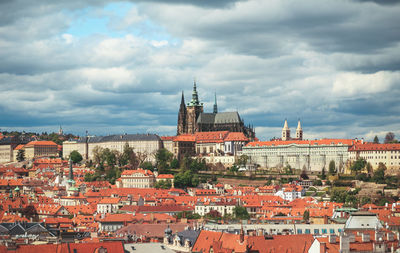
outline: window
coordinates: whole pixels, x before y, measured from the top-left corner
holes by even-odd
[[[319,229],[314,229],[314,234],[319,234]]]
[[[310,234],[310,229],[305,229],[305,234]]]
[[[331,228],[330,230],[330,234],[334,234],[335,232],[335,230]]]
[[[302,229],[297,229],[297,234],[302,234]]]
[[[327,229],[322,229],[322,234],[327,234]]]

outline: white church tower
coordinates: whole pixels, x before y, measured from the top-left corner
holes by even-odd
[[[298,125],[296,131],[296,139],[301,140],[303,140],[303,131],[301,125],[300,118],[298,121]]]
[[[290,130],[288,126],[287,120],[285,118],[284,128],[283,126],[282,133],[282,140],[285,141],[292,139],[290,137]]]

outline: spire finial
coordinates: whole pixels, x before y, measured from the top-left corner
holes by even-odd
[[[190,103],[188,104],[191,106],[199,106],[200,104],[198,97],[198,95],[196,87],[196,81],[194,78],[193,90],[192,95],[192,99]]]
[[[218,113],[217,102],[216,91],[215,93],[215,101],[213,111],[214,114],[217,114]]]

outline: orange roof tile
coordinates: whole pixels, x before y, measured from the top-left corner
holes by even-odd
[[[370,143],[366,143],[364,144],[358,144],[353,146],[348,150],[353,151],[369,151],[386,150],[384,151],[391,150],[400,150],[400,143],[381,144]]]
[[[57,146],[57,144],[52,141],[33,141],[29,142],[27,145],[26,143],[26,147],[35,146],[42,146],[40,145],[47,146]]]
[[[246,145],[246,147],[268,146],[278,146],[294,144],[301,145],[346,145],[350,146],[356,144],[356,143],[360,143],[362,142],[358,140],[348,139],[321,139],[319,140],[295,140],[283,141],[279,140],[269,141],[265,141],[251,142]]]

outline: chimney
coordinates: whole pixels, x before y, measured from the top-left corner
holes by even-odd
[[[351,233],[350,233],[348,237],[349,238],[349,242],[352,243],[356,242],[355,241],[355,234]]]
[[[240,232],[240,243],[242,244],[244,241],[244,232],[243,227],[242,225]]]
[[[329,243],[332,244],[336,243],[336,238],[338,237],[334,234],[330,234],[329,237]]]
[[[343,234],[341,234],[340,237],[340,252],[350,252],[350,241],[348,236]]]
[[[383,240],[383,234],[380,232],[379,231],[375,231],[375,241],[378,241]]]
[[[387,241],[394,241],[394,234],[390,232],[388,233],[387,234]]]
[[[327,247],[326,248],[326,243],[324,242],[320,242],[320,253],[326,253]]]
[[[370,242],[370,234],[368,233],[362,233],[361,237],[362,235],[362,242]]]

